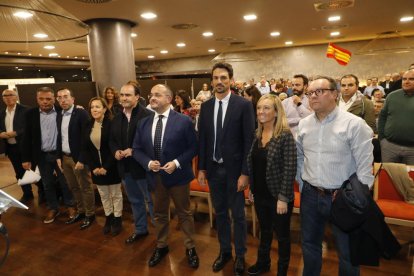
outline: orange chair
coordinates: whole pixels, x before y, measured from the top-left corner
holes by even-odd
[[[299,214],[300,212],[300,198],[299,185],[295,179],[294,184],[294,202],[293,213],[295,213]]]
[[[374,163],[374,175],[378,175],[377,176],[374,183],[374,198],[377,204],[383,213],[385,217],[385,221],[390,224],[405,226],[412,228],[414,228],[414,205],[406,203],[403,198],[396,189],[389,175],[384,169],[380,169],[380,163]],[[414,179],[414,166],[407,166],[411,169],[409,173],[410,177]],[[410,246],[413,241],[408,242],[409,247],[408,252],[408,257],[411,250],[411,246]],[[414,259],[413,261],[412,271],[414,274]]]

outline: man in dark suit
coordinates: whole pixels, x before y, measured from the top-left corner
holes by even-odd
[[[24,131],[24,118],[27,107],[17,103],[18,97],[17,92],[13,90],[7,89],[2,92],[3,100],[6,106],[5,110],[0,111],[0,137],[5,141],[5,153],[11,162],[15,172],[17,179],[21,179],[25,172],[22,166],[20,150],[19,149]],[[20,201],[26,203],[33,199],[33,194],[31,184],[21,186],[23,193],[23,195]]]
[[[59,178],[59,182],[64,202],[68,209],[69,216],[72,216],[76,212],[72,205],[72,195],[68,188],[61,171],[61,160],[58,154],[58,145],[57,114],[54,107],[55,99],[53,90],[48,87],[42,87],[37,90],[36,95],[38,106],[26,112],[25,120],[26,122],[21,151],[22,157],[22,165],[25,170],[34,169],[38,166],[42,179],[45,195],[49,210],[43,222],[46,223],[52,223],[59,214],[60,214],[58,200],[56,193],[56,180],[54,176],[55,170]]]
[[[244,207],[245,200],[243,191],[249,186],[249,180],[247,164],[247,155],[252,144],[254,129],[254,116],[252,104],[240,96],[230,94],[230,84],[233,78],[233,69],[231,65],[226,63],[218,63],[213,66],[212,73],[212,85],[216,96],[202,104],[199,120],[199,161],[198,165],[199,171],[198,180],[201,185],[205,185],[205,180],[208,180],[211,195],[216,214],[218,237],[220,244],[220,253],[213,265],[213,271],[220,271],[232,257],[231,234],[228,211],[230,209],[232,213],[236,259],[234,265],[234,274],[239,275],[243,274],[245,267],[244,256],[246,252],[246,227]]]
[[[72,91],[67,88],[63,88],[57,91],[57,98],[59,105],[62,109],[57,115],[58,141],[57,147],[62,160],[62,167],[66,181],[72,193],[76,203],[77,209],[76,213],[70,214],[69,219],[65,224],[72,224],[81,220],[83,221],[80,227],[81,230],[85,229],[90,226],[95,219],[95,195],[88,167],[84,165],[86,161],[86,157],[81,154],[81,148],[83,133],[89,118],[88,113],[84,109],[78,108],[73,104],[75,100],[73,96]]]
[[[135,229],[131,236],[126,239],[125,243],[130,244],[148,235],[146,207],[146,198],[151,215],[153,211],[152,201],[148,191],[148,184],[146,178],[146,170],[132,157],[132,145],[135,135],[138,121],[154,113],[139,104],[140,92],[139,87],[129,83],[122,86],[119,96],[120,103],[124,109],[116,115],[112,121],[110,140],[110,145],[111,151],[117,161],[119,175],[121,176],[127,196],[130,202],[134,220]]]
[[[190,197],[189,184],[194,178],[192,167],[192,159],[196,155],[197,147],[196,134],[190,118],[170,109],[173,93],[167,86],[159,84],[151,88],[150,99],[150,105],[155,114],[145,118],[138,123],[133,146],[133,156],[148,172],[148,177],[154,191],[154,203],[155,223],[157,235],[157,245],[149,261],[149,266],[152,267],[158,264],[169,251],[167,240],[169,223],[169,202],[172,197],[181,227],[185,235],[184,242],[189,266],[196,269],[199,265],[199,260],[196,252],[193,238],[194,230],[194,222],[190,207]]]
[[[385,81],[381,82],[380,81],[380,86],[384,88],[385,95],[387,96],[391,91],[392,90],[390,90],[393,85],[393,82],[391,78],[391,74],[386,74],[385,77]]]

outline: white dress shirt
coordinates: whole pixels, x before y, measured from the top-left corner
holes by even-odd
[[[215,153],[216,137],[217,121],[217,117],[219,106],[219,99],[215,98],[214,113],[214,126],[215,138],[214,145],[213,160],[214,160],[217,162],[221,163],[223,162],[222,158],[219,160],[215,160],[214,154]],[[221,100],[222,104],[222,127],[224,124],[224,122],[228,105],[231,94],[231,92]]]
[[[339,103],[338,105],[340,109],[346,111],[350,108],[357,98],[357,93],[359,92],[357,92],[346,102],[344,101],[342,95],[340,96]]]
[[[296,140],[297,133],[297,129],[299,122],[302,118],[304,118],[313,113],[309,106],[308,96],[307,98],[304,94],[301,100],[302,104],[299,106],[296,105],[293,100],[293,97],[286,98],[286,99],[282,101],[282,102],[289,126],[293,135]]]
[[[5,124],[6,132],[13,132],[13,124],[16,108],[17,105],[16,104],[10,112],[8,108],[6,108]],[[7,141],[8,144],[16,144],[17,142],[15,138],[14,137],[12,138],[8,138]]]
[[[62,151],[67,154],[71,154],[69,143],[69,124],[74,107],[73,105],[69,110],[65,111],[66,110],[62,110],[62,122],[61,126],[62,144]]]

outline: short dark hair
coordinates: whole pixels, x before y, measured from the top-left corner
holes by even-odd
[[[342,76],[340,80],[342,82],[343,79],[346,78],[354,78],[357,88],[359,85],[359,80],[357,76],[353,74],[348,74],[343,76]]]
[[[125,84],[127,85],[131,85],[134,89],[135,96],[136,95],[141,95],[141,91],[140,87],[141,87],[139,83],[137,82],[139,81],[133,80],[129,81]]]
[[[233,79],[233,68],[231,64],[222,62],[221,62],[214,64],[214,65],[212,69],[211,74],[212,75],[213,75],[213,71],[218,68],[226,70],[228,72],[230,80],[232,77]]]
[[[335,79],[332,78],[327,76],[318,76],[316,77],[315,77],[313,81],[315,81],[321,79],[327,80],[329,83],[329,89],[337,91],[337,85]]]
[[[46,87],[41,87],[36,90],[37,93],[44,92],[52,92],[50,93],[54,94],[54,90],[52,88],[48,87],[44,86]]]
[[[303,84],[306,85],[308,85],[309,81],[308,77],[304,76],[306,75],[301,74],[297,74],[292,77],[294,78],[301,78],[303,80]]]
[[[66,90],[70,92],[70,96],[73,97],[74,97],[72,90],[66,87],[62,87],[57,89],[56,93],[56,95],[59,91]]]
[[[371,95],[373,96],[375,92],[380,91],[382,96],[382,91],[380,89],[376,88],[372,90]]]

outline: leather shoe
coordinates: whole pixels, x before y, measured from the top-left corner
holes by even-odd
[[[85,218],[85,214],[83,213],[78,213],[73,217],[68,219],[65,223],[65,224],[69,225],[77,222]]]
[[[130,244],[140,239],[145,237],[150,233],[146,232],[143,232],[145,233],[134,233],[129,237],[125,240],[126,245],[127,244]]]
[[[245,261],[243,257],[236,257],[234,265],[234,275],[243,275],[245,268]]]
[[[261,263],[257,262],[257,263],[251,266],[247,269],[247,274],[250,275],[259,275],[270,270],[270,262],[268,263]]]
[[[82,223],[80,227],[80,230],[83,230],[89,227],[95,220],[95,215],[91,215],[93,216],[86,216]]]
[[[224,253],[220,252],[219,256],[217,258],[214,262],[212,267],[214,272],[217,272],[223,269],[226,263],[232,259],[232,257],[231,253]]]
[[[198,256],[196,252],[196,250],[194,247],[190,249],[186,249],[186,254],[188,258],[188,263],[191,268],[198,268],[199,266],[199,260]]]
[[[168,246],[167,246],[163,248],[156,248],[153,253],[148,263],[149,267],[153,267],[156,265],[168,254],[169,250]]]
[[[30,195],[30,194],[26,195],[23,195],[19,200],[21,203],[26,204],[30,203],[34,198],[33,194]]]

